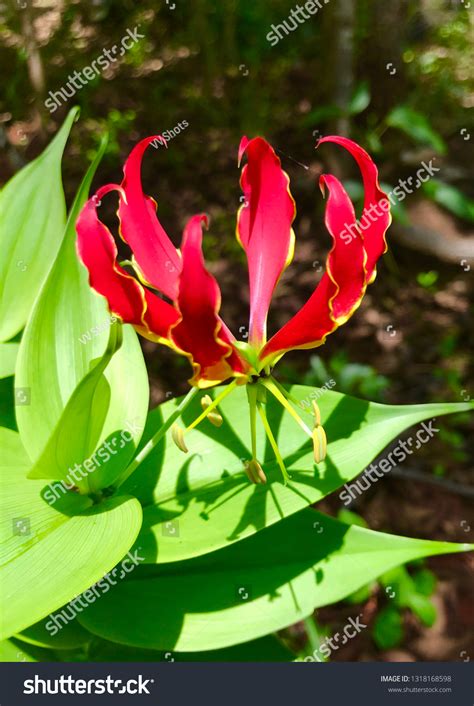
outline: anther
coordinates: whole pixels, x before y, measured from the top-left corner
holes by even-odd
[[[244,465],[246,473],[250,481],[255,484],[266,484],[267,480],[266,476],[260,464],[255,458],[250,461],[245,461]]]
[[[177,424],[173,424],[171,428],[171,435],[174,442],[179,449],[185,453],[188,453],[188,449],[184,441],[184,430]]]
[[[314,429],[312,434],[313,444],[313,454],[315,462],[319,463],[324,460],[326,456],[327,446],[327,442],[326,435],[324,429],[321,425],[316,425]]]
[[[208,413],[207,418],[214,426],[219,427],[223,424],[223,419],[219,412],[215,408]],[[204,395],[201,399],[201,406],[204,412],[211,405],[213,401],[210,395]]]

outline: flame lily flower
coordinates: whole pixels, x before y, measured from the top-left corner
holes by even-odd
[[[267,341],[267,316],[273,292],[283,272],[292,260],[295,238],[292,226],[295,216],[295,203],[289,188],[289,179],[271,145],[261,137],[242,139],[239,149],[239,164],[246,157],[240,181],[245,200],[238,213],[236,235],[247,257],[250,289],[250,317],[248,342],[237,341],[220,316],[221,295],[217,282],[206,268],[202,251],[203,227],[208,228],[208,219],[204,214],[194,215],[185,225],[180,251],[175,247],[158,220],[156,202],[142,191],[141,164],[146,147],[160,136],[151,136],[138,143],[125,162],[123,183],[106,185],[85,203],[77,222],[77,253],[88,271],[90,286],[107,300],[110,312],[135,328],[144,337],[168,346],[189,359],[194,373],[189,383],[199,390],[233,379],[213,401],[207,393],[201,400],[203,411],[185,431],[177,425],[172,428],[173,439],[183,451],[187,451],[183,435],[206,418],[217,426],[222,423],[217,405],[238,385],[247,384],[253,457],[246,463],[246,472],[252,482],[266,482],[265,474],[256,457],[256,419],[259,414],[286,483],[288,475],[265,413],[266,394],[270,393],[282,404],[313,442],[315,463],[323,461],[326,451],[326,438],[315,402],[310,426],[295,412],[296,401],[271,375],[272,367],[288,350],[313,348],[323,344],[327,336],[348,320],[358,307],[367,287],[375,279],[377,259],[386,251],[385,233],[390,223],[389,202],[378,183],[377,169],[369,155],[356,143],[344,137],[330,136],[322,138],[317,146],[330,142],[346,149],[358,163],[364,186],[364,217],[358,222],[350,199],[341,182],[333,175],[323,174],[318,182],[323,195],[327,192],[325,223],[332,240],[324,275],[306,303],[283,327]],[[111,191],[118,192],[119,234],[132,251],[132,259],[121,264],[117,260],[117,247],[110,232],[98,217],[97,208],[103,197]]]

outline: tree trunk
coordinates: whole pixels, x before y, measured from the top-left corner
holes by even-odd
[[[334,67],[334,103],[344,113],[337,119],[337,133],[348,137],[350,133],[350,118],[347,111],[354,89],[354,38],[355,16],[355,0],[338,0],[335,6]]]

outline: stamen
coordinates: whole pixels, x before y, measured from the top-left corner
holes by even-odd
[[[224,390],[209,404],[202,414],[197,417],[186,429],[187,432],[194,428],[202,421],[221,403],[223,399],[231,393],[235,388],[237,384],[237,380],[233,380],[230,384],[226,386]]]
[[[321,424],[321,417],[319,407],[317,404],[315,400],[313,400],[312,403],[315,420],[315,426],[320,426]]]
[[[326,456],[327,446],[327,442],[326,435],[324,429],[321,425],[316,425],[312,435],[313,439],[313,454],[315,462],[319,463],[324,460]]]
[[[327,439],[324,429],[321,424],[321,416],[319,407],[313,399],[312,404],[314,419],[314,428],[312,432],[300,418],[288,400],[286,391],[274,379],[266,379],[261,381],[261,384],[265,386],[279,401],[303,429],[313,441],[313,453],[315,462],[319,463],[325,459],[327,451]]]
[[[171,428],[171,435],[174,442],[179,449],[185,453],[188,453],[188,449],[184,441],[184,431],[178,424],[174,424]]]
[[[219,427],[223,424],[223,419],[219,412],[216,410],[208,413],[208,419],[214,426]],[[201,400],[201,407],[205,412],[212,403],[212,399],[209,395],[205,395]]]
[[[265,484],[267,480],[261,465],[256,458],[257,454],[257,447],[256,418],[257,405],[260,398],[260,392],[258,384],[251,384],[247,386],[247,394],[249,403],[251,440],[252,459],[244,463],[245,470],[250,482],[257,484],[260,483]]]
[[[313,416],[313,412],[309,409],[304,406],[301,406],[301,401],[299,400],[287,390],[274,378],[272,378],[272,382],[277,386],[280,391],[287,399],[289,401],[299,409],[305,412],[311,416]]]
[[[268,379],[262,379],[261,384],[265,386],[285,408],[297,423],[304,431],[309,437],[312,437],[312,433],[308,426],[302,420],[289,402],[272,380]]]
[[[319,408],[316,402],[313,400],[312,404],[315,418],[313,434],[313,453],[315,462],[318,463],[325,459],[327,450],[327,440],[325,431],[321,424],[321,417]]]
[[[204,408],[203,402],[206,405],[204,411],[185,429],[176,424],[171,427],[171,435],[174,442],[184,453],[189,452],[184,440],[184,434],[195,427],[204,419],[211,416],[210,415],[217,406],[226,396],[230,394],[237,384],[237,380],[233,380],[213,401],[208,394],[201,400],[201,404]],[[218,427],[222,424],[222,417],[218,412],[214,412],[213,419],[209,420]]]
[[[250,461],[246,461],[244,465],[247,476],[252,483],[257,484],[266,484],[267,480],[266,476],[260,464],[255,458]]]
[[[301,400],[299,400],[287,390],[274,378],[272,378],[273,384],[277,386],[281,393],[285,396],[288,401],[293,403],[297,407],[308,414],[312,417],[316,416],[319,412],[319,408],[315,401],[316,400],[312,400],[313,410],[309,409],[305,406],[301,407]]]
[[[267,419],[266,414],[260,403],[257,403],[257,408],[262,420],[266,433],[275,456],[283,476],[285,485],[287,484],[290,479],[290,477],[287,471],[282,458],[276,441],[274,437]]]

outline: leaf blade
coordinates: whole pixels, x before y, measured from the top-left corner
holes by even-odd
[[[0,193],[0,231],[4,234],[0,251],[0,341],[7,341],[17,334],[25,325],[31,308],[62,241],[66,219],[66,208],[61,178],[61,158],[71,127],[78,114],[78,108],[72,108],[61,128],[43,153],[14,176],[4,187]]]
[[[77,257],[75,246],[75,224],[77,216],[87,197],[93,176],[105,150],[105,139],[81,183],[69,216],[64,239],[60,251],[36,304],[23,335],[18,356],[15,385],[30,391],[30,403],[16,407],[18,428],[29,457],[37,462],[56,431],[67,405],[77,388],[104,353],[112,320],[103,298],[95,294],[90,288],[86,270]],[[93,397],[87,425],[77,429],[90,438],[90,444],[84,439],[85,457],[81,461],[90,461],[90,455],[112,436],[124,431],[128,423],[132,428],[131,441],[117,459],[94,472],[88,479],[89,486],[94,489],[108,483],[120,467],[126,464],[139,440],[147,413],[149,392],[147,374],[138,339],[132,327],[123,326],[123,344],[111,361],[99,381],[98,389]],[[66,465],[61,474],[55,473],[55,477],[63,477],[72,470]],[[130,369],[134,370],[133,378],[128,374]],[[64,463],[67,456],[66,451],[62,454]]]
[[[70,493],[52,506],[42,498],[43,482],[25,479],[29,461],[18,434],[8,429],[0,429],[0,443],[5,452],[0,470],[0,490],[5,509],[0,518],[0,595],[3,606],[8,605],[8,612],[3,611],[0,622],[1,639],[8,638],[42,619],[103,577],[127,552],[138,534],[142,518],[141,507],[136,499],[125,496],[107,500],[95,507],[89,498]]]
[[[78,618],[88,630],[100,637],[132,646],[181,651],[196,651],[221,648],[256,638],[283,628],[308,616],[316,608],[341,600],[392,567],[426,556],[437,554],[465,551],[469,546],[392,536],[355,526],[348,526],[313,510],[309,509],[230,547],[198,558],[157,567],[140,567],[132,578],[123,583]]]

